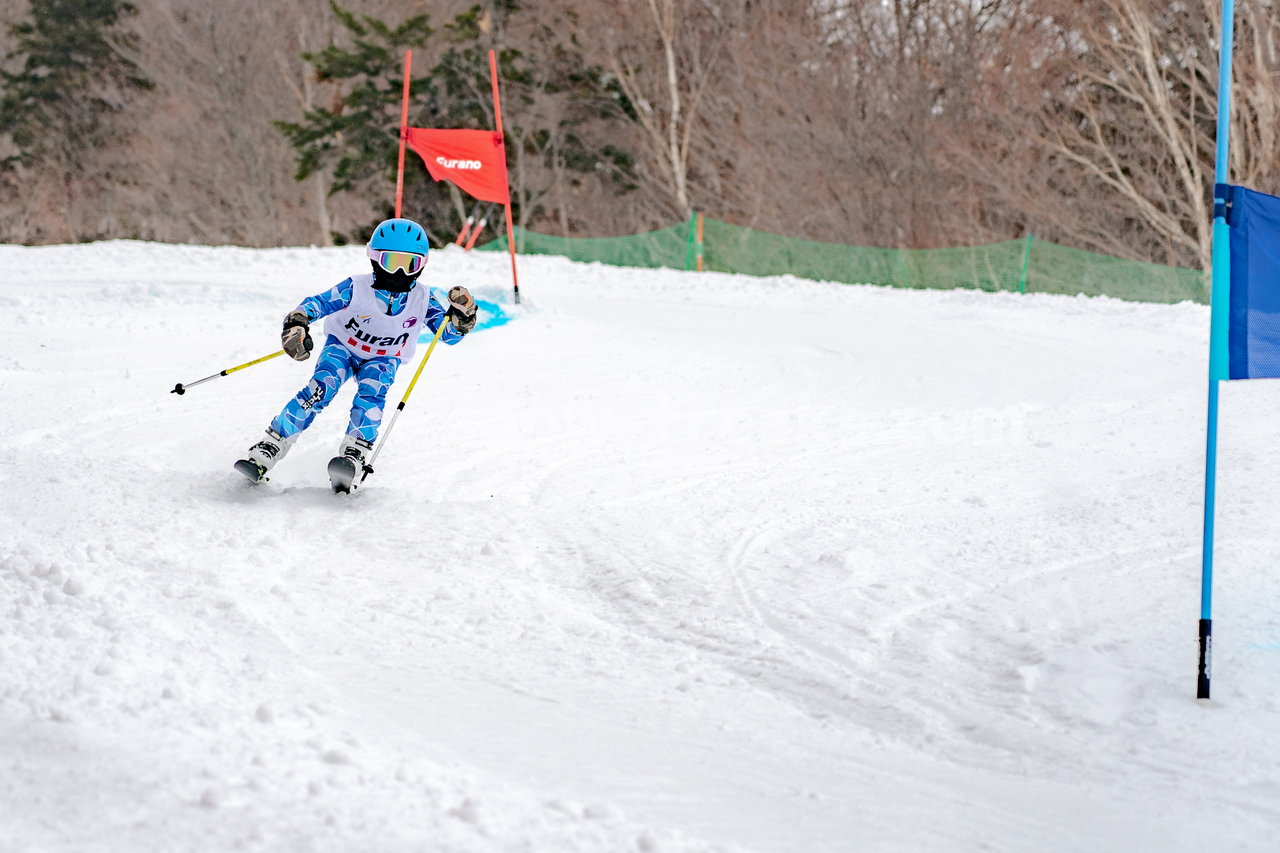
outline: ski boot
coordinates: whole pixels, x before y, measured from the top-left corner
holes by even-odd
[[[372,450],[372,444],[360,438],[348,435],[344,437],[338,453],[328,464],[328,473],[333,490],[337,493],[349,493],[358,487],[364,476],[373,470],[367,466]]]
[[[261,441],[251,447],[246,458],[235,461],[234,468],[252,482],[257,483],[267,479],[266,474],[274,464],[286,455],[293,443],[293,438],[286,439],[269,428]]]

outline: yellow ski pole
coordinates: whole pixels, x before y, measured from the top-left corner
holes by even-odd
[[[187,384],[177,383],[170,393],[175,393],[179,395],[183,395],[187,389],[194,386],[258,364],[285,354],[284,349],[237,366],[225,369],[216,374],[204,378]]]
[[[367,464],[364,465],[363,474],[361,482],[374,471],[373,465],[405,406],[426,364],[449,322],[447,317],[442,320],[436,332],[393,415]]]

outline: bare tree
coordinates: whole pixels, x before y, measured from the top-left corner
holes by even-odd
[[[973,116],[981,84],[972,71],[999,49],[1001,33],[1015,13],[1019,0],[989,0],[977,3],[960,0],[891,0],[876,4],[853,2],[832,5],[825,27],[844,52],[836,66],[846,79],[842,102],[834,105],[851,156],[846,162],[862,176],[853,191],[859,207],[874,210],[873,217],[860,217],[860,229],[867,237],[859,241],[881,246],[928,247],[976,242],[994,236],[977,209],[973,175],[954,157],[950,147],[980,144]]]
[[[143,13],[142,61],[160,83],[157,102],[137,118],[147,145],[138,151],[157,180],[143,183],[144,200],[158,215],[151,218],[147,235],[158,239],[267,245],[330,242],[332,233],[370,217],[370,201],[352,197],[329,199],[324,173],[302,184],[293,181],[292,150],[270,122],[300,114],[306,107],[334,96],[331,88],[317,81],[301,57],[302,50],[323,47],[334,34],[326,0],[282,0],[269,6],[241,0],[211,5],[193,0],[175,0],[169,4],[149,6]]]
[[[1211,245],[1209,191],[1213,179],[1219,27],[1217,0],[1172,4],[1151,0],[1088,0],[1068,6],[1036,1],[1010,30],[1003,62],[982,67],[985,146],[968,149],[968,163],[1009,216],[1021,214],[1030,229],[1051,239],[1128,258],[1207,269]],[[1275,33],[1271,3],[1244,0],[1236,27],[1236,110],[1233,119],[1233,181],[1262,179],[1276,168],[1270,142],[1275,136],[1280,98],[1275,79]]]
[[[644,165],[663,191],[658,197],[643,195],[636,202],[649,208],[641,213],[652,224],[666,224],[675,219],[687,218],[691,210],[691,171],[711,145],[699,112],[714,83],[717,67],[730,48],[731,20],[724,7],[736,7],[739,3],[707,3],[694,0],[645,0],[636,3],[611,6],[589,1],[578,6],[584,26],[597,35],[604,66],[612,73],[626,101],[626,108],[640,133]]]

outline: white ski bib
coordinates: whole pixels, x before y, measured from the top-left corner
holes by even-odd
[[[378,299],[372,286],[373,274],[352,276],[352,300],[347,307],[326,317],[324,331],[339,340],[352,352],[362,358],[385,356],[408,360],[413,356],[420,331],[425,327],[428,288],[420,283],[409,292],[405,308],[397,315],[388,315],[384,306]]]

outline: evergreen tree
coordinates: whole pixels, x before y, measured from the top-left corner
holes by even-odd
[[[76,172],[82,151],[106,144],[114,133],[110,117],[124,106],[132,94],[153,87],[126,53],[133,46],[134,38],[119,29],[124,17],[137,13],[133,4],[119,0],[43,0],[32,4],[30,20],[8,27],[17,44],[0,69],[0,132],[8,135],[19,153],[2,161],[7,168],[55,157],[68,172]]]
[[[400,74],[405,49],[425,48],[434,32],[427,14],[416,15],[393,28],[371,16],[357,16],[334,3],[329,4],[345,30],[351,34],[353,45],[347,49],[333,44],[318,53],[303,53],[303,58],[313,65],[318,81],[341,84],[344,93],[332,108],[320,107],[307,110],[301,122],[277,121],[276,126],[296,150],[297,166],[296,179],[302,181],[323,168],[334,168],[330,192],[369,190],[370,181],[385,178],[389,169],[394,181],[402,81]],[[420,75],[411,80],[413,90],[431,89],[430,77]]]
[[[404,50],[414,49],[409,125],[434,128],[494,128],[487,51],[495,42],[494,15],[504,20],[520,8],[513,0],[496,0],[488,10],[474,5],[437,31],[423,13],[394,26],[347,10],[331,0],[331,8],[350,37],[351,47],[332,45],[317,53],[303,53],[321,81],[339,84],[342,96],[332,108],[307,109],[301,122],[275,122],[295,150],[298,181],[323,169],[332,168],[330,193],[359,192],[390,200],[396,174]],[[523,52],[508,46],[497,51],[507,113],[504,117],[514,207],[519,222],[547,215],[545,200],[556,176],[571,171],[619,173],[630,165],[625,154],[605,145],[594,147],[573,129],[593,118],[607,117],[616,103],[601,72],[584,68],[580,55],[568,48],[552,44],[551,29],[537,26],[530,41],[539,51],[554,52],[560,61],[540,66]],[[438,244],[448,241],[467,204],[455,188],[437,186],[409,151],[405,169],[404,212],[422,221]],[[545,109],[548,99],[558,101],[557,109]],[[537,101],[543,108],[523,111]],[[351,237],[364,240],[363,228]],[[382,213],[391,214],[389,202]]]
[[[611,141],[627,137],[622,94],[613,78],[586,61],[574,38],[565,34],[576,30],[573,11],[564,11],[552,27],[535,14],[526,16],[517,0],[494,0],[489,10],[477,6],[455,18],[453,43],[433,71],[449,92],[474,91],[477,84],[476,69],[488,69],[488,46],[496,47],[503,94],[505,132],[512,176],[512,198],[515,218],[521,226],[569,236],[585,223],[573,216],[570,199],[574,189],[589,179],[601,178],[610,184],[611,195],[620,196],[636,187],[631,154]],[[492,123],[489,98],[482,98],[482,108]]]

